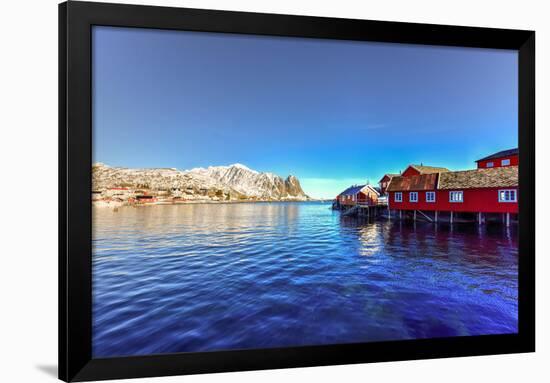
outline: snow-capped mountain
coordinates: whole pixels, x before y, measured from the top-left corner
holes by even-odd
[[[241,164],[235,164],[227,166],[214,166],[206,168],[197,168],[182,171],[172,168],[138,169],[111,167],[97,162],[92,168],[92,177],[93,189],[97,191],[118,187],[156,191],[180,193],[187,199],[242,200],[250,199],[261,200],[306,200],[310,198],[302,190],[299,180],[291,175],[284,179],[274,174],[255,171]]]

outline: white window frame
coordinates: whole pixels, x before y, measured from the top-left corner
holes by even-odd
[[[435,203],[436,201],[436,195],[435,191],[427,191],[426,194],[426,202],[429,203]],[[431,199],[428,197],[429,195],[433,196],[433,199]]]
[[[487,168],[491,168],[494,167],[494,162],[490,161],[492,162],[487,162],[486,165]]]
[[[402,196],[402,192],[396,192],[394,196],[394,202],[403,202]]]
[[[502,159],[501,162],[501,166],[509,166],[511,164],[511,160],[509,159]]]
[[[462,191],[450,191],[449,194],[449,202],[452,203],[463,203],[464,201],[464,192]],[[455,193],[462,196],[461,197],[460,200],[452,200],[454,199],[452,197]]]
[[[409,192],[409,202],[413,203],[417,203],[418,201],[418,192]],[[415,196],[415,199],[411,198],[414,196]]]
[[[517,190],[515,189],[502,189],[498,190],[498,199],[499,203],[516,203],[517,201]],[[513,199],[502,199],[501,197],[501,193],[505,193],[508,192],[510,193],[510,196],[513,195]]]

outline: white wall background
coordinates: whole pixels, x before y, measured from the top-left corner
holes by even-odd
[[[0,382],[54,382],[57,353],[57,0],[52,0],[2,1],[0,16],[0,96],[0,167],[0,249]],[[539,196],[537,204],[537,354],[449,359],[345,366],[148,379],[139,380],[145,382],[189,382],[202,383],[223,381],[231,383],[316,381],[379,382],[525,382],[547,381],[550,376],[550,323],[548,294],[550,290],[550,249],[546,242],[549,225],[546,221],[550,215],[544,194],[550,185],[545,178],[550,162],[548,154],[550,121],[549,116],[550,22],[544,1],[472,0],[439,1],[435,0],[363,1],[341,0],[336,1],[290,0],[202,0],[142,1],[133,3],[247,11],[479,26],[526,29],[535,29],[537,34],[537,191]]]

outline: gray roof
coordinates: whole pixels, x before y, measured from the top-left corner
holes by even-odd
[[[518,187],[518,166],[508,166],[506,167],[501,167],[452,172],[442,173],[439,176],[439,189],[456,189],[479,188],[502,187]]]
[[[360,192],[360,191],[366,187],[370,188],[374,192],[379,195],[381,193],[380,192],[379,188],[369,185],[363,184],[365,185],[355,185],[348,188],[343,192],[339,194],[342,195],[355,195]]]
[[[358,193],[361,189],[362,189],[367,185],[356,185],[348,188],[343,192],[339,195],[354,195]]]
[[[513,148],[515,149],[510,149],[501,151],[488,156],[478,160],[476,162],[493,159],[500,158],[508,156],[517,155],[519,152],[518,148]]]

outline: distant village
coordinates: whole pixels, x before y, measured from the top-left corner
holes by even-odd
[[[197,203],[210,203],[229,202],[233,203],[240,202],[248,202],[299,201],[310,200],[309,197],[304,198],[291,196],[284,198],[276,199],[272,199],[253,196],[235,196],[217,191],[213,191],[207,188],[200,188],[198,192],[190,188],[182,190],[178,188],[164,189],[155,189],[127,187],[111,187],[104,190],[92,190],[92,204],[96,207],[106,207],[117,208],[123,206],[167,205]]]
[[[477,160],[477,168],[469,170],[453,171],[443,167],[410,164],[401,173],[387,173],[378,181],[378,186],[366,185],[353,185],[337,195],[333,203],[333,208],[342,211],[344,215],[370,216],[383,216],[389,218],[426,221],[431,222],[475,222],[479,224],[498,222],[508,226],[517,221],[518,211],[518,178],[519,154],[517,148],[495,153]]]
[[[284,178],[272,173],[259,172],[251,169],[241,164],[234,164],[226,166],[211,166],[207,168],[197,168],[181,171],[174,168],[132,168],[112,167],[101,163],[97,163],[92,166],[92,206],[97,207],[111,207],[168,204],[245,202],[264,201],[268,202],[277,201],[307,201],[312,199],[304,193],[297,177],[290,175]]]
[[[119,207],[125,205],[135,205],[156,204],[160,202],[173,202],[179,200],[178,196],[172,197],[172,193],[167,191],[168,190],[157,191],[153,194],[148,190],[135,189],[130,187],[112,187],[105,190],[92,190],[92,202],[94,206],[105,207]]]

